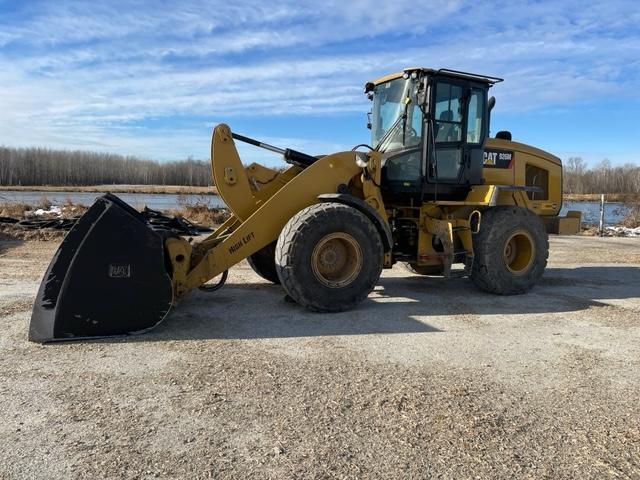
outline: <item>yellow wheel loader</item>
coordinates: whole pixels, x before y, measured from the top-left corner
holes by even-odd
[[[300,305],[317,312],[337,312],[356,307],[376,286],[382,269],[401,262],[416,274],[450,276],[469,276],[480,289],[502,295],[525,293],[541,279],[548,258],[548,232],[571,233],[579,229],[579,215],[558,218],[562,202],[562,168],[560,159],[541,150],[513,141],[508,131],[489,136],[490,115],[496,99],[487,95],[491,86],[503,79],[444,69],[410,68],[365,84],[365,93],[373,103],[370,115],[371,145],[361,145],[349,151],[316,157],[289,149],[282,149],[233,133],[227,125],[218,125],[213,132],[211,151],[214,183],[232,216],[206,239],[193,241],[152,229],[138,212],[110,193],[98,199],[64,239],[44,276],[33,310],[29,339],[40,342],[140,333],[156,326],[185,295],[196,288],[215,290],[225,282],[227,270],[245,258],[258,274],[273,283],[280,283],[288,296]],[[279,153],[292,166],[281,172],[255,163],[244,167],[235,147],[238,140]],[[207,283],[221,276],[216,284]]]

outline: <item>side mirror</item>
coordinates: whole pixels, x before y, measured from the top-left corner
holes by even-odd
[[[496,100],[494,96],[491,96],[488,101],[488,111],[491,112],[494,107],[496,103]]]
[[[417,96],[416,101],[417,99],[417,104],[422,111],[425,116],[428,114],[429,106],[429,94],[430,90],[428,81],[426,80],[420,84],[418,88]]]
[[[368,112],[367,115],[367,129],[371,130],[372,128],[371,116],[371,112]]]

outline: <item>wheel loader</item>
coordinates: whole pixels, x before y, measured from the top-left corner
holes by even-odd
[[[317,158],[291,149],[281,149],[238,134],[222,123],[214,128],[211,145],[213,182],[232,216],[205,239],[193,240],[153,229],[137,211],[110,193],[98,199],[62,241],[42,281],[33,309],[29,335],[31,341],[42,342],[142,333],[156,326],[189,292],[197,288],[212,291],[223,285],[228,269],[245,259],[265,280],[280,284],[291,300],[315,312],[338,312],[356,307],[374,289],[383,269],[401,263],[418,275],[468,276],[479,289],[499,295],[521,294],[531,289],[542,277],[548,257],[548,233],[574,233],[580,226],[579,214],[558,217],[562,203],[562,168],[560,159],[539,149],[512,140],[510,132],[502,131],[490,137],[490,115],[496,99],[488,95],[489,89],[503,79],[447,69],[409,68],[365,84],[365,93],[372,102],[368,126],[371,130],[371,144]],[[256,163],[243,166],[235,142],[244,142],[278,153],[290,166],[284,170],[271,169]]]

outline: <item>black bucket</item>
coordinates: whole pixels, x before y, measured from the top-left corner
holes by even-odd
[[[36,342],[79,339],[141,333],[156,326],[168,313],[172,300],[172,284],[165,265],[164,238],[133,208],[111,193],[99,198],[68,233],[53,258],[40,286],[33,309],[29,332],[29,340]]]

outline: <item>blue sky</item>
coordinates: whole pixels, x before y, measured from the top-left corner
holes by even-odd
[[[315,154],[347,149],[370,138],[364,115],[371,106],[361,91],[366,81],[408,66],[446,67],[505,77],[492,91],[498,101],[492,117],[492,131],[511,130],[516,140],[543,148],[561,157],[582,156],[591,166],[606,157],[616,164],[640,161],[637,139],[640,133],[640,6],[637,1],[465,1],[269,0],[129,2],[0,1],[0,145],[99,150],[156,159],[208,158],[211,126],[224,121],[239,133]],[[249,147],[241,147],[242,160],[279,164],[279,158]]]

